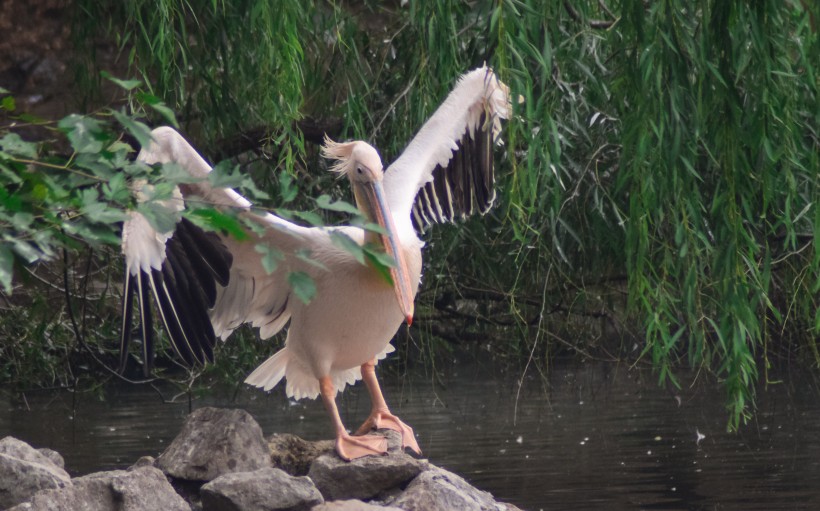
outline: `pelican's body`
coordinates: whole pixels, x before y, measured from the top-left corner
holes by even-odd
[[[297,399],[321,396],[335,425],[339,455],[346,459],[386,452],[386,439],[375,435],[349,436],[342,424],[335,403],[335,394],[347,385],[363,378],[372,398],[373,410],[357,434],[382,426],[402,432],[404,446],[420,452],[411,429],[391,414],[382,396],[374,371],[375,364],[393,349],[389,342],[403,321],[410,323],[422,268],[422,245],[413,225],[447,221],[489,209],[494,199],[491,150],[500,128],[499,119],[509,117],[508,91],[489,69],[482,68],[465,75],[448,98],[386,172],[377,151],[366,142],[326,143],[324,155],[338,161],[332,170],[349,177],[358,208],[380,231],[367,230],[357,227],[305,228],[269,213],[261,215],[251,212],[251,204],[232,189],[212,188],[205,179],[211,168],[175,130],[160,127],[152,132],[152,144],[140,152],[138,159],[149,164],[174,162],[202,181],[182,185],[165,206],[180,211],[192,203],[239,210],[246,220],[256,225],[245,239],[205,232],[183,218],[172,232],[158,233],[141,213],[133,211],[123,227],[123,249],[126,259],[122,349],[124,366],[131,327],[133,295],[138,295],[146,366],[152,362],[150,297],[154,298],[174,349],[189,363],[203,363],[211,358],[215,337],[225,339],[244,322],[259,328],[261,338],[270,337],[290,322],[284,347],[257,368],[245,382],[269,390],[285,377],[287,395]],[[359,245],[377,245],[396,261],[388,279],[333,240],[342,233]],[[295,295],[288,280],[293,275],[309,275],[317,290],[308,304]],[[278,252],[278,263],[272,272],[265,271],[262,254],[268,246]],[[147,192],[137,187],[137,198],[144,201]]]

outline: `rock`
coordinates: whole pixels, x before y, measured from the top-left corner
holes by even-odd
[[[294,477],[279,469],[269,467],[250,472],[234,473],[223,475],[202,486],[201,492],[203,511],[294,511],[309,510],[313,506],[323,502],[323,497],[308,477]]]
[[[13,507],[8,511],[73,511],[77,510],[90,511],[139,511],[152,510],[175,511],[190,511],[190,507],[177,495],[160,470],[152,467],[141,467],[133,470],[102,472],[92,474],[74,479],[72,486],[38,492],[31,501]]]
[[[65,469],[65,463],[64,459],[60,453],[51,449],[47,448],[40,448],[36,450],[38,452],[48,459],[55,465],[62,469]]]
[[[70,477],[63,468],[54,463],[48,456],[40,452],[24,442],[8,436],[0,440],[0,509],[5,509],[30,499],[34,495],[41,490],[68,486],[72,485]]]
[[[302,476],[307,475],[311,464],[319,455],[330,452],[334,450],[334,440],[325,440],[313,442],[305,440],[295,435],[289,434],[275,434],[268,438],[268,445],[273,466],[281,469],[293,476]]]
[[[497,503],[491,495],[472,486],[459,476],[455,474],[437,467],[430,466],[428,470],[423,472],[411,482],[403,493],[388,503],[405,511],[447,511],[456,509],[462,511],[505,511],[509,509],[506,504]]]
[[[250,414],[240,409],[221,409],[205,407],[191,413],[179,434],[162,454],[156,459],[156,466],[172,477],[189,480],[210,481],[223,474],[234,472],[247,472],[271,466],[270,455],[260,427]]]
[[[425,461],[418,460],[404,453],[394,452],[384,456],[367,456],[348,462],[342,460],[334,453],[321,455],[312,464],[308,474],[327,501],[346,499],[369,499],[385,491],[408,482],[428,466]]]
[[[366,503],[360,500],[338,500],[340,501],[329,502],[318,505],[312,508],[311,511],[404,511],[398,508],[379,506],[374,504]]]

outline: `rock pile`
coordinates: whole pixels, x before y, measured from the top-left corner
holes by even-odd
[[[459,476],[401,452],[399,435],[389,430],[379,431],[389,438],[390,452],[385,456],[369,456],[345,463],[334,453],[332,441],[308,442],[292,435],[275,435],[265,441],[261,428],[246,411],[233,409],[202,408],[192,413],[176,438],[158,458],[143,457],[128,469],[96,473],[71,479],[64,469],[62,457],[54,451],[33,448],[22,441],[9,437],[0,440],[0,508],[12,511],[145,511],[149,510],[256,511],[296,510],[315,511],[435,511],[439,510],[516,511],[516,506],[497,502],[489,493],[476,489]]]

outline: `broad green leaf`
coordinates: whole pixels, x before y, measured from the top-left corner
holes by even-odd
[[[365,254],[362,247],[346,234],[338,230],[333,230],[330,234],[331,241],[337,246],[348,252],[361,264],[365,264]]]
[[[163,103],[159,103],[155,104],[149,104],[150,107],[156,111],[168,122],[173,126],[179,130],[179,126],[175,114],[172,109],[167,106]]]
[[[111,113],[117,120],[131,135],[135,137],[141,147],[150,147],[151,138],[150,129],[143,123],[130,116],[115,110],[110,110]]]
[[[98,137],[103,130],[100,122],[94,118],[72,114],[58,121],[58,126],[67,136],[72,146],[73,150],[79,153],[99,153],[103,148],[103,143]]]
[[[285,258],[284,254],[270,243],[260,243],[254,246],[254,250],[262,255],[261,260],[263,268],[267,274],[271,274],[276,270],[278,263],[284,260]]]
[[[22,156],[26,158],[33,159],[37,157],[37,145],[33,143],[25,141],[16,133],[7,133],[0,141],[0,146],[3,150],[5,152],[15,155]]]
[[[297,258],[314,266],[321,269],[325,270],[329,269],[323,263],[313,258],[310,249],[300,249],[295,252]]]
[[[298,188],[293,183],[293,179],[291,175],[285,172],[279,173],[280,195],[283,203],[288,203],[295,199],[298,194]]]
[[[324,223],[321,217],[315,213],[308,211],[291,211],[292,215],[303,220],[307,222],[314,227],[323,226]]]
[[[208,175],[208,182],[215,188],[237,188],[241,185],[245,178],[241,173],[238,165],[234,164],[227,160],[224,160],[215,165],[212,170]]]
[[[127,80],[120,79],[113,76],[109,73],[105,71],[101,71],[100,73],[102,77],[109,80],[125,90],[130,91],[143,84],[140,80],[133,79]]]
[[[242,182],[241,187],[244,193],[254,199],[263,200],[270,200],[270,195],[257,187],[255,183],[251,178],[246,176]]]
[[[250,238],[240,221],[234,215],[211,208],[200,208],[188,212],[187,217],[194,221],[197,219],[204,221],[205,225],[200,222],[196,222],[198,225],[227,233],[239,241],[243,241]]]
[[[196,177],[180,165],[174,162],[163,163],[161,168],[163,177],[173,184],[187,184],[201,182],[205,178]]]
[[[312,278],[306,273],[299,271],[289,273],[287,279],[293,290],[297,296],[303,303],[308,304],[314,297],[316,293],[316,285]]]
[[[329,195],[321,195],[315,200],[318,207],[328,210],[348,213],[354,215],[361,215],[361,211],[353,205],[345,201],[341,200],[333,202]]]
[[[177,223],[181,217],[181,213],[174,208],[170,208],[157,201],[150,201],[142,203],[137,206],[137,211],[143,215],[149,222],[155,230],[161,233],[168,233],[174,230]]]
[[[393,258],[383,252],[375,251],[367,249],[364,249],[364,255],[381,277],[391,286],[394,284],[390,269],[395,266],[395,262]]]
[[[0,101],[0,108],[10,112],[16,110],[16,104],[15,100],[13,96],[4,96]]]

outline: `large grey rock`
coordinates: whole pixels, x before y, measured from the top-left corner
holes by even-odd
[[[60,453],[51,449],[47,448],[38,448],[37,452],[41,454],[55,465],[62,469],[65,469],[65,463],[64,459]]]
[[[223,474],[234,472],[247,472],[271,466],[270,455],[260,427],[250,414],[240,409],[221,409],[205,407],[191,413],[179,434],[162,454],[156,459],[156,466],[167,474],[177,478],[195,481],[210,481]]]
[[[161,471],[153,467],[145,466],[130,470],[122,470],[96,473],[74,479],[72,486],[38,492],[30,501],[11,508],[9,511],[143,511],[151,510],[174,511],[190,511],[190,508],[181,497],[176,494]]]
[[[393,452],[385,456],[367,456],[348,462],[342,460],[334,453],[319,456],[312,464],[308,474],[326,500],[357,499],[366,500],[394,487],[407,483],[427,467],[427,463],[400,452]]]
[[[201,492],[203,511],[297,511],[308,510],[315,505],[323,502],[323,497],[308,477],[294,477],[277,468],[264,468],[251,472],[242,472],[223,475],[202,486]]]
[[[452,510],[467,511],[505,511],[509,509],[505,504],[497,503],[491,495],[472,486],[459,476],[450,472],[431,465],[428,470],[423,472],[411,482],[403,493],[388,503],[405,511],[448,511]]]
[[[0,509],[5,509],[29,499],[40,490],[65,487],[71,485],[71,479],[64,469],[53,462],[50,458],[24,442],[8,436],[0,440]]]
[[[273,466],[281,469],[293,476],[302,476],[307,475],[311,464],[321,454],[332,452],[334,448],[334,440],[308,441],[291,434],[275,434],[267,439]]]
[[[311,511],[404,511],[398,508],[381,506],[364,502],[360,500],[338,500],[340,501],[328,502],[316,506],[311,509]]]

